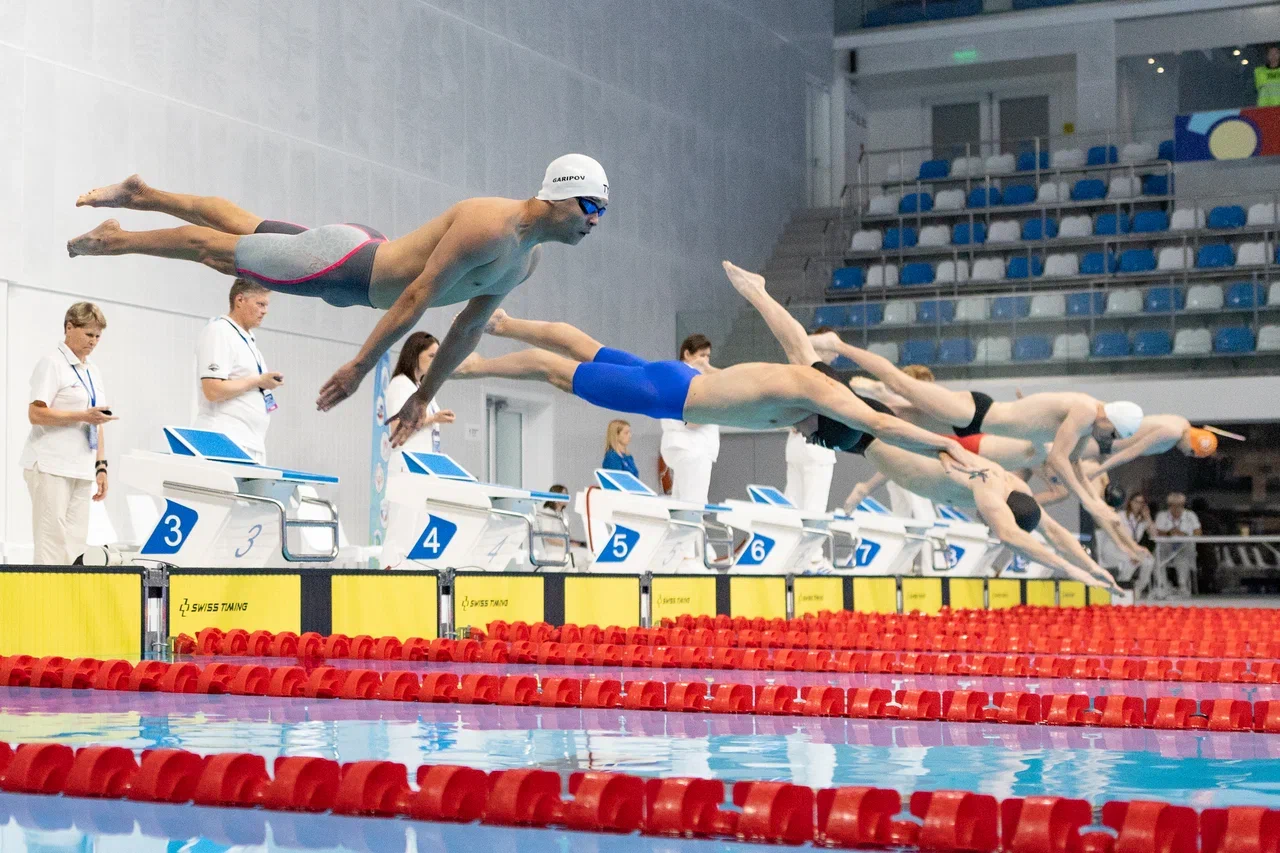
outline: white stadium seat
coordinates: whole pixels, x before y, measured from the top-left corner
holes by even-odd
[[[898,285],[898,268],[896,264],[876,264],[868,268],[866,283],[868,287],[891,287]]]
[[[1086,155],[1084,150],[1076,148],[1058,150],[1051,154],[1051,167],[1055,169],[1066,169],[1079,168],[1084,166],[1086,162]]]
[[[998,281],[1004,279],[1005,263],[1002,257],[988,257],[975,260],[970,277],[970,281]]]
[[[1271,351],[1280,350],[1280,325],[1270,324],[1262,327],[1258,332],[1256,349],[1260,351]]]
[[[1204,211],[1198,208],[1179,208],[1174,211],[1170,221],[1170,231],[1191,230],[1205,227],[1205,216]]]
[[[988,319],[988,313],[987,300],[983,297],[967,297],[957,300],[954,318],[956,322],[980,322]]]
[[[1079,274],[1079,257],[1074,253],[1056,253],[1050,255],[1046,258],[1044,271],[1045,277],[1064,277],[1075,276]]]
[[[1132,198],[1141,194],[1141,181],[1138,177],[1125,175],[1112,178],[1109,184],[1107,195],[1108,199],[1119,199]]]
[[[871,198],[869,202],[867,211],[868,215],[891,215],[897,213],[898,206],[900,201],[900,196],[895,193],[887,193],[882,195]]]
[[[1006,336],[994,336],[979,339],[976,346],[975,359],[976,363],[1005,363],[1011,361],[1011,339]]]
[[[1125,288],[1111,291],[1108,297],[1105,314],[1135,314],[1141,312],[1143,307],[1143,294],[1138,288]]]
[[[958,157],[951,162],[950,173],[952,177],[964,177],[971,176],[978,177],[982,176],[984,169],[984,160],[980,157]]]
[[[1247,225],[1251,226],[1276,224],[1276,204],[1269,202],[1252,204],[1248,209],[1247,220]]]
[[[1033,295],[1030,305],[1030,317],[1035,318],[1055,318],[1065,316],[1065,296],[1059,292]]]
[[[1236,266],[1262,265],[1267,263],[1266,243],[1261,241],[1240,243],[1237,250]]]
[[[1146,142],[1136,142],[1125,145],[1121,150],[1119,158],[1121,163],[1138,163],[1154,160],[1157,152],[1155,146]]]
[[[1185,306],[1187,310],[1216,310],[1223,308],[1223,292],[1220,286],[1212,285],[1194,285],[1189,288],[1186,295]]]
[[[1055,203],[1061,201],[1068,201],[1070,198],[1070,186],[1064,182],[1053,182],[1049,181],[1041,184],[1037,193],[1037,202],[1042,204],[1049,203]]]
[[[1273,306],[1280,305],[1280,281],[1275,281],[1271,283],[1268,294],[1268,304]]]
[[[877,342],[869,344],[867,349],[871,352],[885,358],[895,364],[898,362],[898,347],[896,343],[892,342]]]
[[[966,200],[964,191],[960,189],[949,189],[940,191],[935,195],[934,202],[934,210],[960,210],[964,209]]]
[[[897,300],[887,303],[885,310],[883,324],[888,325],[903,325],[915,322],[915,310],[914,303],[904,300]]]
[[[1054,338],[1051,360],[1056,361],[1070,361],[1086,359],[1089,355],[1089,336],[1085,333],[1073,333],[1069,334],[1059,334]]]
[[[1194,263],[1194,253],[1189,246],[1164,247],[1158,253],[1157,269],[1162,271],[1186,269]]]
[[[1015,220],[1000,220],[991,223],[988,229],[987,238],[987,243],[1008,243],[1019,242],[1021,238],[1021,227],[1019,222]]]
[[[945,246],[950,244],[951,231],[949,227],[945,225],[932,225],[922,227],[919,232],[918,245],[934,247],[941,246]]]
[[[1004,175],[1013,173],[1016,169],[1016,157],[1012,154],[1005,154],[1001,155],[995,155],[987,158],[985,162],[985,170],[988,175]]]
[[[943,261],[939,263],[935,272],[935,282],[946,283],[965,282],[969,280],[969,265],[966,259]]]
[[[1093,225],[1091,217],[1087,215],[1066,216],[1059,222],[1059,237],[1077,238],[1091,236]]]
[[[1173,353],[1180,355],[1197,355],[1210,353],[1212,349],[1211,333],[1208,329],[1202,328],[1200,329],[1181,329],[1176,332],[1173,347]]]
[[[881,248],[883,239],[881,230],[860,230],[854,234],[851,244],[851,251],[876,251]]]

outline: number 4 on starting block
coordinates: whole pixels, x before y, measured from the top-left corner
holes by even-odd
[[[457,531],[457,525],[447,520],[430,514],[428,522],[422,533],[409,553],[407,558],[415,560],[424,559],[428,560],[437,559],[442,555]]]

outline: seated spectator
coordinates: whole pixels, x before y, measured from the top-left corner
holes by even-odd
[[[1255,68],[1254,75],[1257,92],[1257,106],[1275,106],[1280,105],[1280,45],[1273,44],[1267,48],[1265,65]]]
[[[1155,537],[1192,536],[1202,536],[1201,524],[1195,512],[1186,509],[1186,496],[1179,492],[1172,492],[1166,498],[1167,509],[1157,515],[1155,521]],[[1176,570],[1180,595],[1190,596],[1192,592],[1190,577],[1196,566],[1196,550],[1193,544],[1179,543],[1173,546],[1173,557],[1168,565]],[[1158,571],[1158,575],[1166,574],[1163,568]]]
[[[631,438],[631,428],[629,422],[619,419],[615,419],[609,423],[607,429],[605,454],[601,465],[602,469],[626,471],[639,478],[638,469],[634,458],[629,452],[629,445]]]

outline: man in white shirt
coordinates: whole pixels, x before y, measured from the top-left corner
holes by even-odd
[[[672,470],[673,482],[671,496],[676,500],[705,505],[708,501],[711,473],[720,449],[719,427],[713,424],[696,425],[673,419],[661,419],[662,432],[660,451],[662,458]],[[702,334],[692,334],[682,342],[679,353],[680,360],[703,372],[714,370],[709,364],[712,348],[710,340]]]
[[[260,326],[269,311],[270,291],[258,284],[244,279],[236,279],[230,290],[228,314],[213,319],[200,334],[197,344],[197,373],[200,383],[199,410],[194,427],[224,433],[246,450],[257,463],[265,464],[265,439],[271,414],[278,407],[273,392],[284,382],[283,374],[267,370],[266,362],[258,348],[252,330]]]
[[[33,563],[43,565],[67,565],[84,552],[89,522],[89,500],[101,501],[106,498],[108,481],[103,424],[116,419],[109,408],[102,375],[87,359],[100,339],[107,322],[100,308],[89,302],[72,304],[64,316],[65,341],[36,363],[30,382],[28,417],[32,427],[19,458],[32,502]]]
[[[1169,494],[1166,499],[1167,509],[1157,514],[1155,521],[1155,534],[1156,538],[1172,536],[1202,536],[1201,524],[1195,512],[1186,509],[1186,497],[1183,493],[1175,492]],[[1196,551],[1194,543],[1179,543],[1172,546],[1174,555],[1169,564],[1174,567],[1178,578],[1179,591],[1184,597],[1192,594],[1190,578],[1196,564]],[[1159,571],[1163,572],[1167,568],[1162,566]]]

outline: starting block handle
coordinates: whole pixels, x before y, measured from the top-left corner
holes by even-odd
[[[325,562],[334,560],[339,555],[337,510],[330,503],[319,499],[300,498],[300,501],[322,505],[328,509],[332,518],[327,520],[289,519],[284,504],[273,498],[237,492],[231,492],[165,480],[162,484],[164,488],[210,497],[235,500],[272,506],[276,510],[280,525],[281,555],[287,562]],[[327,529],[331,531],[332,547],[328,553],[304,554],[295,554],[288,549],[288,531],[292,528],[312,528]]]
[[[536,530],[530,517],[521,513],[489,507],[488,512],[495,515],[517,519],[526,526],[528,541],[528,553],[529,563],[536,568],[551,567],[563,568],[569,565],[571,545],[567,526],[562,521],[563,532],[548,532]],[[565,557],[558,560],[544,559],[537,556],[534,543],[539,540],[546,541],[563,542]]]

